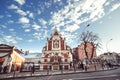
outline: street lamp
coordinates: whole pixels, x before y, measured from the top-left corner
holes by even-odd
[[[107,41],[106,45],[107,53],[108,51],[108,46],[109,42],[113,40],[112,38]]]
[[[87,67],[88,59],[85,46],[86,44],[84,40],[84,54],[85,54],[83,62],[84,64],[85,71],[87,71]],[[84,32],[85,32],[86,28],[88,28],[90,25],[91,24],[87,24],[84,28],[81,35],[80,35],[81,37]]]
[[[83,32],[87,29],[86,28],[90,26],[90,24],[87,24],[84,28],[82,32]]]

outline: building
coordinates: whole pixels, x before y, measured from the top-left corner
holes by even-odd
[[[93,47],[91,43],[89,42],[85,45],[87,45],[86,49],[88,57],[87,58],[85,52],[84,47],[84,43],[82,43],[79,45],[77,46],[79,47],[73,48],[73,55],[76,57],[74,58],[78,58],[76,59],[82,61],[86,58],[91,59],[91,58],[95,58],[96,56],[96,52],[95,48],[92,55],[92,53]]]
[[[34,63],[34,65],[36,70],[39,70],[40,68],[40,61],[42,53],[26,53],[28,54],[24,54],[23,56],[25,59],[25,60],[22,71],[30,71],[31,70],[31,66],[32,68]]]
[[[102,59],[100,60],[104,60],[113,64],[114,65],[119,65],[120,63],[120,58],[119,53],[112,52],[108,52],[103,54],[102,53],[99,57]]]
[[[66,38],[62,38],[62,37],[58,31],[56,28],[50,38],[47,39],[47,42],[46,46],[43,47],[42,54],[43,54],[41,60],[41,64],[40,68],[43,70],[49,69],[50,70],[59,70],[70,69],[72,64],[72,59],[71,48],[66,44],[65,39]]]
[[[21,56],[22,52],[14,47],[15,46],[11,46],[4,44],[0,44],[0,72],[10,72],[14,70],[18,70],[19,71],[21,67],[25,60],[24,57]]]

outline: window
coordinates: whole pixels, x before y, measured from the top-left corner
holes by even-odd
[[[54,56],[54,61],[57,62],[58,62],[58,57],[56,56]]]
[[[59,48],[59,40],[54,40],[53,43],[53,48]]]
[[[69,60],[65,59],[65,63],[66,62]]]
[[[44,62],[47,62],[47,59],[44,59]]]

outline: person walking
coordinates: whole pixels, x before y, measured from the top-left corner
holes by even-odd
[[[84,69],[84,65],[82,61],[80,65],[80,66],[82,69],[83,71]]]
[[[32,73],[33,75],[35,71],[35,66],[33,62],[33,65],[31,67],[31,75],[32,77]]]
[[[35,71],[35,66],[33,62],[32,71],[33,75]]]
[[[87,71],[87,61],[85,60],[84,59],[83,64],[85,71]]]

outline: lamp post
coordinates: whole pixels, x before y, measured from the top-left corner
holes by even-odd
[[[87,71],[87,67],[88,59],[85,46],[86,46],[86,41],[84,39],[83,43],[84,41],[84,54],[85,54],[83,62],[85,71]],[[82,32],[83,34],[85,32],[86,28],[87,28],[91,25],[89,24],[87,24],[84,28]],[[82,34],[81,35],[82,37]]]
[[[87,24],[83,30],[82,32],[85,32],[86,28],[87,28],[91,25],[89,24]],[[85,55],[86,60],[87,59],[87,55]],[[85,45],[84,44],[84,46],[85,46]],[[86,53],[85,52],[85,54],[86,54]]]
[[[84,28],[82,32],[84,32],[86,29],[87,28],[91,25],[89,24],[87,24]]]
[[[106,49],[108,53],[108,46],[109,42],[113,40],[112,38],[108,40],[106,44]]]

